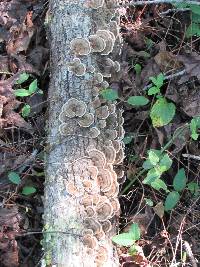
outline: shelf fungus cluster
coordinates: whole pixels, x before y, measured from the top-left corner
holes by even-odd
[[[96,266],[103,266],[109,257],[108,252],[108,242],[105,242],[105,238],[111,235],[117,218],[120,212],[120,207],[118,199],[119,188],[119,184],[123,182],[124,175],[123,171],[119,168],[124,158],[124,148],[122,140],[124,137],[122,109],[116,107],[116,102],[110,102],[103,99],[100,93],[101,89],[109,87],[109,79],[113,73],[120,71],[120,64],[112,58],[111,54],[119,36],[118,24],[109,18],[109,22],[105,28],[97,24],[95,32],[87,37],[77,37],[70,42],[70,55],[73,59],[67,63],[68,71],[82,79],[87,88],[87,92],[90,92],[89,97],[78,95],[69,99],[62,107],[59,117],[60,124],[59,131],[62,136],[79,136],[88,139],[87,144],[89,144],[82,157],[71,161],[66,158],[64,163],[67,174],[64,180],[66,193],[77,200],[83,214],[82,241],[86,248],[88,254],[92,254],[95,259]],[[87,0],[88,7],[95,9],[101,9],[105,4],[116,1],[105,0]],[[87,73],[87,79],[83,79]],[[74,177],[73,180],[68,177]]]

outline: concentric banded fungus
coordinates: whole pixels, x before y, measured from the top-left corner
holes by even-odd
[[[101,101],[99,97],[98,96],[96,97],[95,98],[91,103],[91,106],[95,109],[101,106]]]
[[[112,103],[108,103],[108,109],[110,114],[112,114],[116,112],[116,105]]]
[[[88,208],[87,206],[85,210],[86,212],[88,217],[95,217],[96,215],[96,213],[94,207],[90,206],[88,206]]]
[[[91,126],[94,122],[94,115],[90,113],[85,113],[81,118],[77,118],[79,119],[77,120],[79,125],[82,127],[87,127]]]
[[[114,64],[114,70],[117,72],[119,72],[121,67],[120,68],[120,63],[117,61],[115,61]]]
[[[110,190],[111,186],[112,186],[113,180],[111,173],[106,169],[99,169],[99,173],[97,177],[97,180],[100,187],[100,189],[102,192],[106,192]]]
[[[123,162],[121,161],[123,161],[125,156],[124,155],[124,149],[121,147],[119,151],[116,153],[115,164],[117,165],[121,163]]]
[[[102,74],[98,72],[99,73],[95,73],[93,79],[95,85],[100,84],[103,82],[103,75]]]
[[[113,212],[115,213],[119,212],[120,208],[120,206],[119,202],[117,198],[113,198],[109,200],[111,201],[110,202],[113,208]]]
[[[59,127],[59,131],[61,135],[73,135],[77,134],[77,130],[78,130],[75,124],[69,123],[71,124],[67,123],[62,123]]]
[[[117,175],[113,168],[113,164],[108,164],[107,162],[106,167],[106,169],[109,170],[110,173],[114,181],[117,181]]]
[[[78,189],[73,182],[68,182],[65,184],[67,192],[71,195],[75,197],[80,197],[82,194],[81,190]]]
[[[93,73],[95,72],[95,67],[91,66],[87,66],[86,68],[86,72]]]
[[[88,133],[88,137],[92,138],[96,138],[100,135],[100,131],[97,127],[94,127],[90,128],[90,129]]]
[[[101,52],[105,49],[106,45],[105,40],[100,37],[101,36],[95,35],[90,35],[89,38],[90,45],[92,50],[92,52]]]
[[[82,117],[86,112],[86,108],[87,108],[86,104],[82,101],[75,98],[70,98],[62,107],[62,111],[65,113],[67,117],[72,118],[77,116],[78,117]]]
[[[105,153],[106,160],[108,164],[113,164],[115,162],[116,152],[113,146],[104,146],[103,149],[104,155]]]
[[[103,266],[100,264],[102,264],[108,260],[108,252],[107,248],[103,246],[99,246],[95,261],[96,261],[97,264],[99,264],[98,267]]]
[[[87,234],[83,236],[82,240],[84,245],[88,247],[88,248],[95,249],[98,247],[98,242],[97,240],[94,236]]]
[[[117,22],[112,20],[113,21],[110,21],[109,25],[110,31],[114,34],[116,38],[120,36],[120,32],[119,31],[120,27],[118,26]]]
[[[107,124],[106,125],[106,120],[99,120],[98,122],[98,126],[100,129],[104,129],[105,128]]]
[[[117,138],[118,132],[115,130],[108,129],[104,132],[105,138],[106,139],[113,140]]]
[[[110,197],[114,198],[117,197],[117,196],[119,192],[119,185],[117,181],[115,181],[111,184],[113,185],[111,186],[110,190],[104,193],[108,198],[112,198]]]
[[[114,45],[115,41],[115,37],[113,33],[109,31],[105,30],[99,30],[95,33],[99,36],[105,41],[106,45],[105,49],[101,52],[101,55],[107,55],[112,52]]]
[[[83,229],[82,234],[82,236],[87,235],[93,235],[93,230],[89,229]]]
[[[67,66],[69,67],[73,67],[79,65],[81,62],[82,61],[78,58],[74,58],[73,61],[69,62],[67,62]]]
[[[86,192],[90,192],[92,189],[93,185],[92,181],[88,180],[83,180],[82,182],[84,189]]]
[[[110,221],[109,220],[105,220],[107,221],[102,222],[102,228],[105,233],[109,232],[112,228],[112,225]]]
[[[93,218],[85,218],[84,220],[84,224],[87,229],[89,229],[93,230],[93,232],[94,234],[98,234],[101,230],[102,232],[102,227],[100,223],[96,220]]]
[[[108,202],[103,202],[105,203],[101,203],[97,204],[96,209],[97,218],[100,222],[105,221],[110,218],[113,212],[113,208],[111,204]]]
[[[92,95],[96,97],[99,95],[100,88],[95,86],[92,88]]]
[[[75,65],[70,67],[69,65],[68,70],[72,72],[77,76],[80,77],[85,75],[86,71],[86,66],[82,63]]]
[[[105,239],[105,234],[103,230],[101,231],[95,235],[98,240]]]
[[[121,148],[122,147],[121,142],[120,140],[114,140],[113,139],[112,144],[116,152],[117,154]]]
[[[96,116],[100,119],[106,119],[109,115],[110,114],[108,108],[108,107],[109,106],[106,105],[102,106],[98,108],[95,110]]]
[[[125,132],[123,126],[118,126],[118,139],[121,140],[124,138],[125,134]]]
[[[94,8],[92,9],[97,9],[103,7],[104,3],[104,0],[89,0],[89,4],[88,2],[89,7]]]
[[[91,49],[90,44],[88,40],[84,38],[77,38],[73,39],[70,43],[70,48],[75,54],[80,55],[88,55],[91,51]]]
[[[87,152],[89,156],[92,160],[94,164],[96,167],[100,167],[102,168],[104,167],[106,163],[106,159],[104,153],[96,149],[88,149]]]

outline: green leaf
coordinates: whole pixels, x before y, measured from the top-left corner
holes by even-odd
[[[160,178],[161,175],[159,171],[155,168],[154,168],[150,170],[149,170],[146,177],[143,181],[143,185],[144,184],[152,185],[150,184],[156,180],[156,179]]]
[[[118,99],[118,94],[115,90],[111,89],[104,89],[100,91],[100,95],[106,100],[114,101],[114,100]]]
[[[26,73],[22,73],[21,75],[20,73],[19,79],[14,83],[17,84],[21,84],[26,81],[27,81],[30,76],[30,75]]]
[[[28,90],[24,89],[17,89],[15,90],[14,91],[14,95],[20,97],[25,97],[30,95],[30,92]]]
[[[29,89],[28,90],[30,94],[32,94],[36,92],[38,88],[37,81],[37,79],[36,79],[29,85]]]
[[[157,179],[151,183],[151,185],[155,190],[160,191],[158,190],[162,189],[167,192],[169,192],[169,191],[166,184],[165,183],[165,182],[160,179]]]
[[[129,135],[128,137],[128,135],[124,137],[123,140],[124,144],[126,145],[131,143],[133,139],[133,136]]]
[[[200,117],[195,117],[191,120],[190,125],[191,136],[193,140],[197,140],[199,136],[199,134],[197,132],[198,128],[200,128]]]
[[[167,196],[167,197],[165,201],[164,208],[165,206],[165,211],[167,211],[171,210],[175,207],[178,202],[180,198],[180,196],[178,192],[174,191],[170,192]]]
[[[199,194],[200,189],[199,185],[195,182],[191,182],[187,184],[187,187],[190,192],[196,196],[200,195]]]
[[[160,88],[155,86],[154,86],[148,89],[148,95],[154,95],[158,93],[160,93]]]
[[[140,75],[141,71],[142,68],[140,64],[138,64],[138,63],[134,65],[134,69],[137,75]]]
[[[158,87],[158,89],[163,86],[164,80],[164,76],[161,72],[157,77],[151,77],[149,78],[156,87]]]
[[[118,235],[117,235],[113,237],[112,236],[112,241],[117,244],[121,246],[130,246],[134,244],[135,242],[135,240],[133,238],[131,233],[123,233]]]
[[[8,177],[11,182],[17,185],[19,185],[21,183],[21,179],[18,173],[14,172],[9,172]]]
[[[200,28],[199,23],[193,23],[195,22],[191,23],[189,27],[187,28],[186,33],[186,37],[189,38],[192,36],[200,36]]]
[[[151,164],[154,166],[159,162],[159,157],[153,150],[149,150],[151,151],[148,151],[148,158]]]
[[[128,103],[129,104],[135,106],[143,106],[149,103],[149,101],[146,97],[142,96],[132,96],[130,97],[129,97],[127,101]]]
[[[30,113],[31,108],[30,105],[26,104],[22,109],[22,116],[24,117],[28,117]]]
[[[153,206],[153,201],[151,199],[145,198],[144,199],[146,203],[146,205],[147,205],[151,207]]]
[[[142,164],[143,169],[148,170],[153,168],[154,167],[151,163],[150,160],[146,160],[145,162],[144,160],[143,166]]]
[[[164,172],[170,169],[171,165],[172,165],[172,161],[168,154],[166,152],[161,159],[159,163],[159,167],[160,167],[162,172]]]
[[[161,98],[157,100],[153,106],[150,112],[150,116],[154,127],[161,127],[168,124],[173,118],[174,117],[176,108],[174,104],[172,103],[168,103],[166,99],[165,98]]]
[[[24,188],[23,186],[22,194],[24,195],[28,195],[32,194],[36,192],[36,188],[29,186],[25,186]]]
[[[173,186],[176,191],[182,191],[186,186],[187,179],[186,176],[184,168],[183,168],[179,169],[179,170],[174,178],[173,182]]]
[[[130,227],[130,231],[128,232],[132,235],[132,239],[135,240],[139,240],[140,238],[140,229],[137,223],[133,223]]]

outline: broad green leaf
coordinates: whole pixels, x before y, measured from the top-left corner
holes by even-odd
[[[30,92],[28,90],[24,89],[17,89],[15,90],[14,91],[14,95],[20,97],[25,97],[30,95]]]
[[[134,244],[135,242],[136,241],[132,238],[132,234],[130,233],[124,233],[117,235],[113,237],[112,236],[112,241],[117,244],[121,246],[130,246]]]
[[[191,182],[187,184],[187,187],[190,192],[196,196],[198,196],[200,191],[200,189],[199,185],[195,182]]]
[[[146,203],[146,205],[147,205],[151,207],[153,206],[153,201],[151,199],[145,198],[144,199]]]
[[[173,186],[176,191],[182,191],[186,186],[187,179],[186,176],[184,168],[183,168],[179,169],[179,170],[174,178],[173,182]]]
[[[132,256],[133,256],[137,255],[138,251],[141,251],[139,250],[140,248],[140,247],[134,244],[129,248],[128,253]]]
[[[197,14],[199,17],[200,15],[200,5],[194,4],[192,4],[188,3],[189,8],[191,9],[192,13]]]
[[[14,172],[9,172],[8,177],[11,182],[17,185],[19,185],[21,181],[21,179],[18,173]]]
[[[133,96],[129,97],[127,101],[130,105],[137,106],[143,106],[149,103],[149,101],[146,97],[142,96]]]
[[[161,72],[157,77],[151,77],[149,78],[155,86],[159,88],[163,85],[164,81],[164,76]]]
[[[24,188],[23,186],[22,194],[24,195],[28,195],[32,194],[36,192],[36,188],[29,186],[25,186]]]
[[[199,23],[193,23],[195,22],[191,23],[189,27],[187,28],[186,33],[186,37],[189,38],[192,36],[200,36],[200,27]]]
[[[37,81],[37,79],[36,79],[29,85],[29,89],[28,90],[30,94],[32,94],[36,92],[38,88]]]
[[[21,84],[26,81],[27,81],[30,76],[30,75],[26,73],[22,73],[22,75],[21,73],[18,80],[17,80],[15,84]]]
[[[154,95],[158,93],[160,93],[160,88],[155,86],[154,86],[148,89],[148,95]]]
[[[166,99],[165,98],[161,98],[157,100],[153,106],[150,112],[150,116],[154,127],[161,127],[168,124],[170,122],[171,122],[175,114],[176,107],[175,106],[173,103],[168,103]]]
[[[200,117],[196,117],[192,119],[190,123],[190,126],[191,136],[193,140],[197,140],[199,136],[199,133],[198,135],[197,131],[200,127]]]
[[[134,69],[137,75],[140,75],[141,71],[142,68],[140,64],[138,64],[138,63],[134,65]]]
[[[170,169],[171,165],[172,165],[172,161],[168,154],[166,152],[161,159],[159,163],[159,167],[160,167],[162,172],[164,172]]]
[[[151,185],[152,182],[159,178],[160,178],[161,175],[159,171],[154,168],[150,170],[149,170],[146,177],[143,181],[144,185],[145,184]]]
[[[168,211],[173,209],[179,201],[180,197],[179,193],[177,191],[174,191],[170,192],[167,196],[167,197],[165,201],[164,208],[165,206],[165,211]]]
[[[114,101],[114,100],[118,99],[118,94],[115,90],[111,89],[104,89],[100,91],[100,95],[102,95],[102,97],[106,100],[110,101]]]
[[[148,158],[151,164],[155,166],[159,161],[159,157],[153,150],[149,150],[151,151],[148,151]]]
[[[143,169],[148,170],[153,168],[154,167],[151,163],[150,160],[146,160],[145,162],[144,160],[143,166],[142,164]]]
[[[124,137],[123,140],[124,144],[126,145],[131,143],[133,139],[133,137],[134,136],[128,135]]]
[[[26,104],[22,109],[22,116],[25,117],[29,116],[31,108],[30,105]]]
[[[167,192],[169,192],[169,191],[166,184],[165,183],[165,182],[160,179],[157,179],[151,183],[151,185],[155,190],[160,191],[158,190],[162,189]]]
[[[140,229],[137,223],[133,223],[130,228],[130,229],[129,233],[132,235],[132,239],[135,240],[139,240],[140,238]]]

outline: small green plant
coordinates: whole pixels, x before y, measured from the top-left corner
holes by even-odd
[[[164,77],[163,73],[161,73],[156,77],[150,77],[149,79],[152,81],[153,85],[153,86],[148,89],[148,95],[154,95],[160,93],[160,90],[164,83]]]
[[[21,114],[22,112],[22,117],[24,117],[24,118],[29,116],[31,109],[30,105],[27,104],[26,103],[22,109]]]
[[[15,172],[10,172],[9,171],[8,176],[9,181],[16,185],[20,185],[21,182],[21,178],[19,174]],[[31,186],[24,186],[22,190],[22,194],[24,195],[28,195],[32,194],[36,192],[36,188]]]
[[[142,66],[141,65],[137,63],[137,65],[136,63],[133,67],[136,73],[136,75],[140,75],[141,74]]]
[[[149,101],[146,97],[142,96],[133,96],[129,97],[127,101],[128,103],[129,104],[136,107],[141,106],[147,105],[149,102]]]
[[[113,101],[119,98],[118,93],[118,92],[112,89],[108,88],[106,89],[104,89],[100,91],[100,94],[104,99],[109,101]]]
[[[18,97],[26,97],[31,95],[37,92],[38,93],[42,93],[41,89],[40,91],[37,84],[37,79],[35,79],[29,84],[28,88],[24,89],[26,88],[22,88],[16,89],[14,91],[14,95]],[[20,86],[21,88],[21,85],[25,82],[27,82],[30,77],[30,75],[26,73],[22,73],[19,78],[16,82],[15,84]]]
[[[135,244],[136,241],[140,239],[140,229],[137,223],[133,223],[130,227],[130,228],[129,232],[126,233],[122,233],[115,236],[112,239],[113,242],[121,246],[129,247]]]
[[[190,125],[191,136],[193,140],[197,140],[199,136],[199,134],[197,132],[200,127],[200,117],[195,117],[191,120]]]

